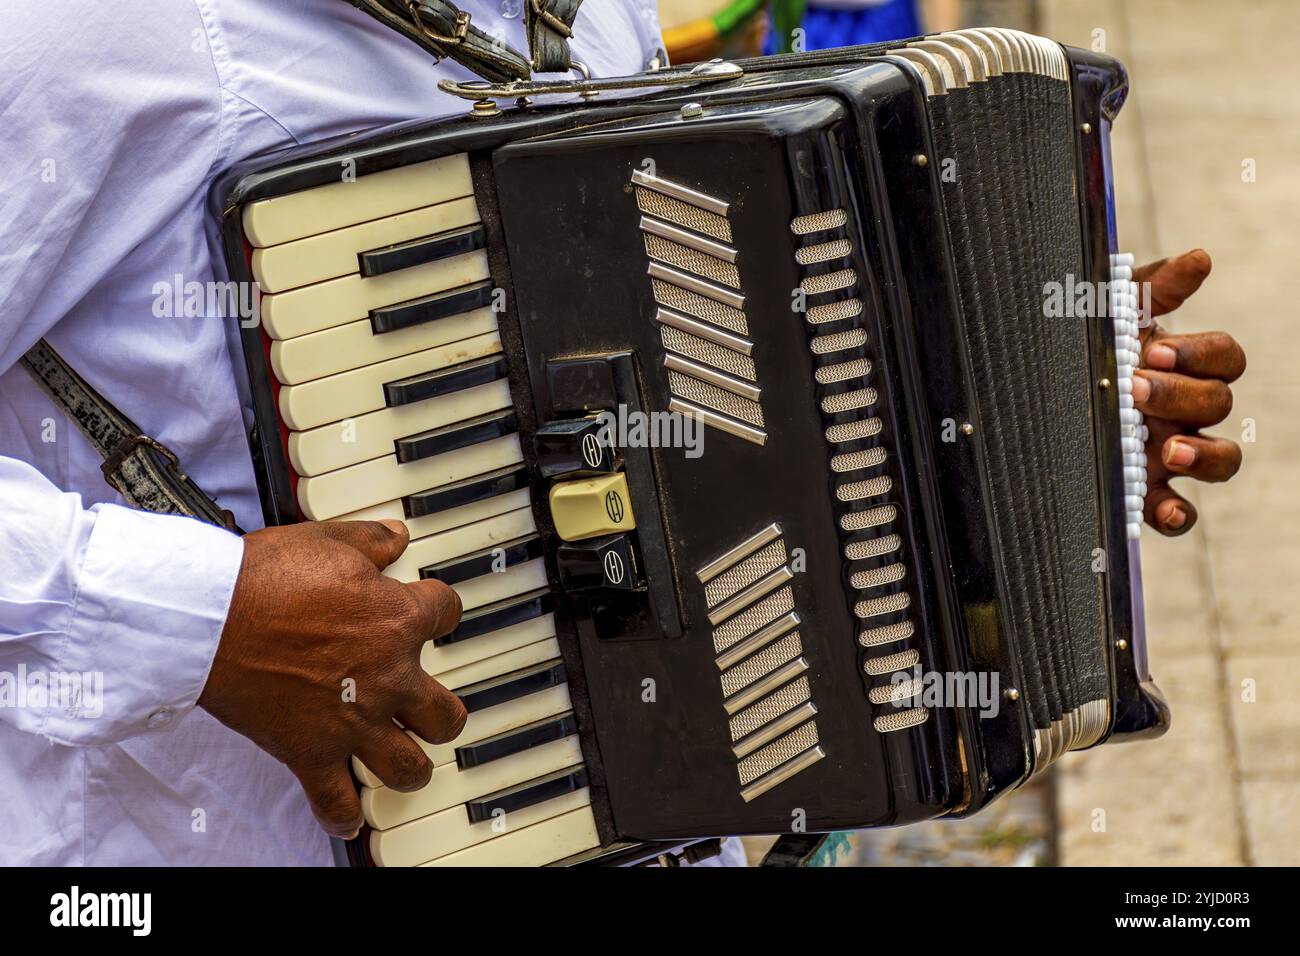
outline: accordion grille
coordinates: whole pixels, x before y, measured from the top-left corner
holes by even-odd
[[[878,716],[873,721],[873,728],[880,733],[888,733],[904,730],[925,723],[929,716],[929,711],[923,707]]]
[[[836,414],[869,407],[875,404],[878,396],[876,390],[872,388],[866,388],[828,396],[821,402],[822,410],[828,414]]]
[[[740,641],[794,609],[793,589],[788,586],[778,590],[725,621],[714,630],[713,635],[715,651],[721,653]]]
[[[878,538],[852,542],[846,545],[844,550],[846,558],[850,560],[865,560],[892,553],[901,547],[901,537],[895,533]]]
[[[911,637],[914,632],[914,627],[911,621],[903,621],[903,622],[866,629],[859,634],[858,642],[863,647],[874,647]]]
[[[765,425],[761,407],[755,402],[713,385],[674,371],[669,373],[670,391],[676,396],[687,399],[705,407],[759,427]]]
[[[739,273],[734,264],[653,234],[646,234],[644,238],[646,250],[650,257],[680,269],[708,279],[716,283],[736,289],[741,289]]]
[[[700,233],[722,242],[732,242],[732,233],[729,221],[724,217],[655,191],[639,187],[635,190],[639,210],[648,214]]]
[[[810,324],[817,325],[846,320],[860,315],[863,311],[863,304],[860,299],[855,298],[835,302],[816,305],[809,308],[806,313],[806,319]]]
[[[747,785],[819,743],[815,721],[809,721],[745,758],[737,765],[742,785]]]
[[[657,303],[702,320],[712,323],[737,334],[744,335],[749,334],[745,314],[737,309],[691,291],[655,278],[652,283],[655,299]]]
[[[751,381],[757,380],[753,359],[741,353],[672,327],[662,326],[661,333],[663,343],[666,349],[686,356],[696,361],[719,369],[739,378]]]
[[[737,741],[810,699],[809,683],[807,677],[800,677],[739,712],[729,721],[729,728],[732,741]]]
[[[706,602],[710,608],[715,607],[785,563],[787,553],[783,538],[779,538],[706,584],[705,589]]]
[[[725,697],[730,697],[798,657],[802,652],[802,644],[796,630],[775,643],[724,672],[722,676],[722,684]]]
[[[893,522],[897,517],[897,508],[892,505],[885,505],[862,511],[848,513],[841,518],[841,526],[843,530],[851,532],[869,529]]]
[[[884,463],[887,454],[883,447],[877,447],[860,451],[841,453],[834,456],[831,461],[832,472],[839,473],[876,467]],[[895,520],[896,512],[891,510],[889,514],[880,516],[879,524]],[[846,530],[857,530],[850,527],[842,522],[842,526]]]

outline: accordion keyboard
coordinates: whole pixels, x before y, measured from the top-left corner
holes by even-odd
[[[599,845],[554,619],[497,320],[496,299],[467,157],[458,155],[355,179],[343,165],[340,182],[250,204],[242,219],[254,277],[262,290],[261,313],[301,514],[312,520],[402,520],[412,536],[407,552],[383,573],[405,583],[434,577],[457,589],[465,611],[459,630],[424,646],[421,665],[463,700],[471,714],[459,739],[443,746],[420,742],[434,767],[431,783],[416,793],[397,793],[355,760],[372,859],[381,865],[543,865]]]

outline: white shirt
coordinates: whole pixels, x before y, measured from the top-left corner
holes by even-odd
[[[128,3],[4,0],[0,5],[0,514],[0,864],[329,864],[330,848],[289,770],[195,707],[218,642],[243,552],[238,537],[187,519],[147,515],[127,509],[102,479],[99,456],[15,363],[43,335],[86,378],[147,432],[177,452],[189,473],[249,530],[262,524],[246,435],[249,413],[239,398],[224,321],[218,316],[155,318],[156,285],[214,279],[206,196],[212,180],[233,163],[268,149],[390,123],[463,111],[466,104],[436,91],[438,78],[473,78],[453,62],[435,66],[429,54],[341,0],[132,0]],[[598,77],[638,72],[661,44],[654,0],[586,0],[575,25],[574,54]],[[461,0],[476,25],[526,50],[519,2]],[[40,692],[52,675],[61,694]]]

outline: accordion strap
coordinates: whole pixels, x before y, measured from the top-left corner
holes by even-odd
[[[184,473],[175,454],[156,440],[143,434],[137,425],[119,411],[74,371],[44,339],[19,359],[40,386],[77,426],[105,460],[101,466],[106,482],[121,494],[131,506],[148,512],[187,516],[240,533],[230,512],[223,509]]]
[[[529,78],[532,72],[568,72],[573,66],[569,50],[573,22],[583,0],[522,0],[532,56],[531,60],[500,40],[474,26],[470,15],[446,0],[347,0],[352,4],[418,44],[439,58],[451,58],[490,82],[502,83]]]

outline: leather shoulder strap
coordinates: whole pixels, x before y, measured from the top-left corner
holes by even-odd
[[[137,425],[119,411],[74,371],[45,340],[41,340],[20,360],[41,387],[75,424],[105,459],[102,469],[106,482],[121,494],[131,506],[149,512],[187,516],[240,533],[230,512],[223,509],[184,473],[175,454],[155,440],[143,434]]]
[[[451,58],[490,82],[502,83],[529,78],[532,72],[566,72],[572,68],[568,42],[572,37],[572,25],[583,0],[522,0],[532,58],[527,58],[500,39],[492,36],[473,24],[470,15],[446,0],[346,0],[418,44],[438,58]]]

